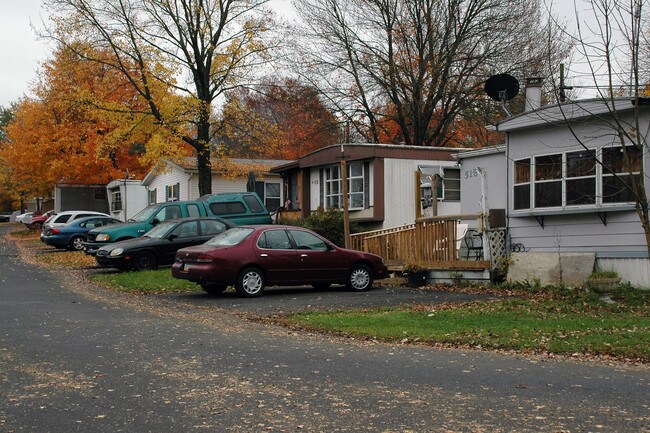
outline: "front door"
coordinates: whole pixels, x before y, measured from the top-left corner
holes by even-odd
[[[285,229],[270,229],[263,232],[258,239],[256,246],[256,251],[259,262],[264,269],[267,277],[267,283],[273,284],[292,283],[298,280],[298,255],[296,251],[293,247]]]

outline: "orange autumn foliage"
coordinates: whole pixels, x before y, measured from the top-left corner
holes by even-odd
[[[34,90],[36,97],[22,99],[17,107],[15,118],[7,127],[8,142],[0,152],[12,169],[12,177],[15,184],[20,186],[25,194],[46,195],[56,183],[85,184],[102,184],[124,176],[127,169],[129,173],[141,178],[149,169],[150,163],[144,161],[138,152],[131,151],[137,147],[141,149],[155,134],[155,125],[145,117],[137,117],[132,114],[144,103],[118,73],[97,63],[84,61],[67,50],[58,50],[51,61],[44,64],[40,72],[40,80]]]

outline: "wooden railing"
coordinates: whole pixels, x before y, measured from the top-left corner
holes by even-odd
[[[458,227],[460,216],[464,219],[474,219],[475,215],[457,215],[444,217],[425,218],[417,220],[416,223],[387,229],[354,234],[350,235],[350,248],[370,252],[381,256],[387,263],[398,267],[410,263],[417,263],[431,268],[452,269],[474,269],[489,268],[489,262],[472,260],[472,261],[461,260],[459,255],[462,239],[463,234],[459,233]]]

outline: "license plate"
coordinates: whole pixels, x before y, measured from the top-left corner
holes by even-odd
[[[183,263],[180,268],[180,271],[183,272],[188,272],[190,268],[190,265],[186,263]]]

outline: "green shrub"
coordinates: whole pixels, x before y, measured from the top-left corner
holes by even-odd
[[[337,245],[343,247],[345,242],[343,211],[336,209],[330,209],[326,210],[319,210],[312,213],[308,218],[286,221],[286,224],[307,228],[315,232],[328,239]],[[358,224],[351,223],[350,229],[351,233],[358,232]]]

